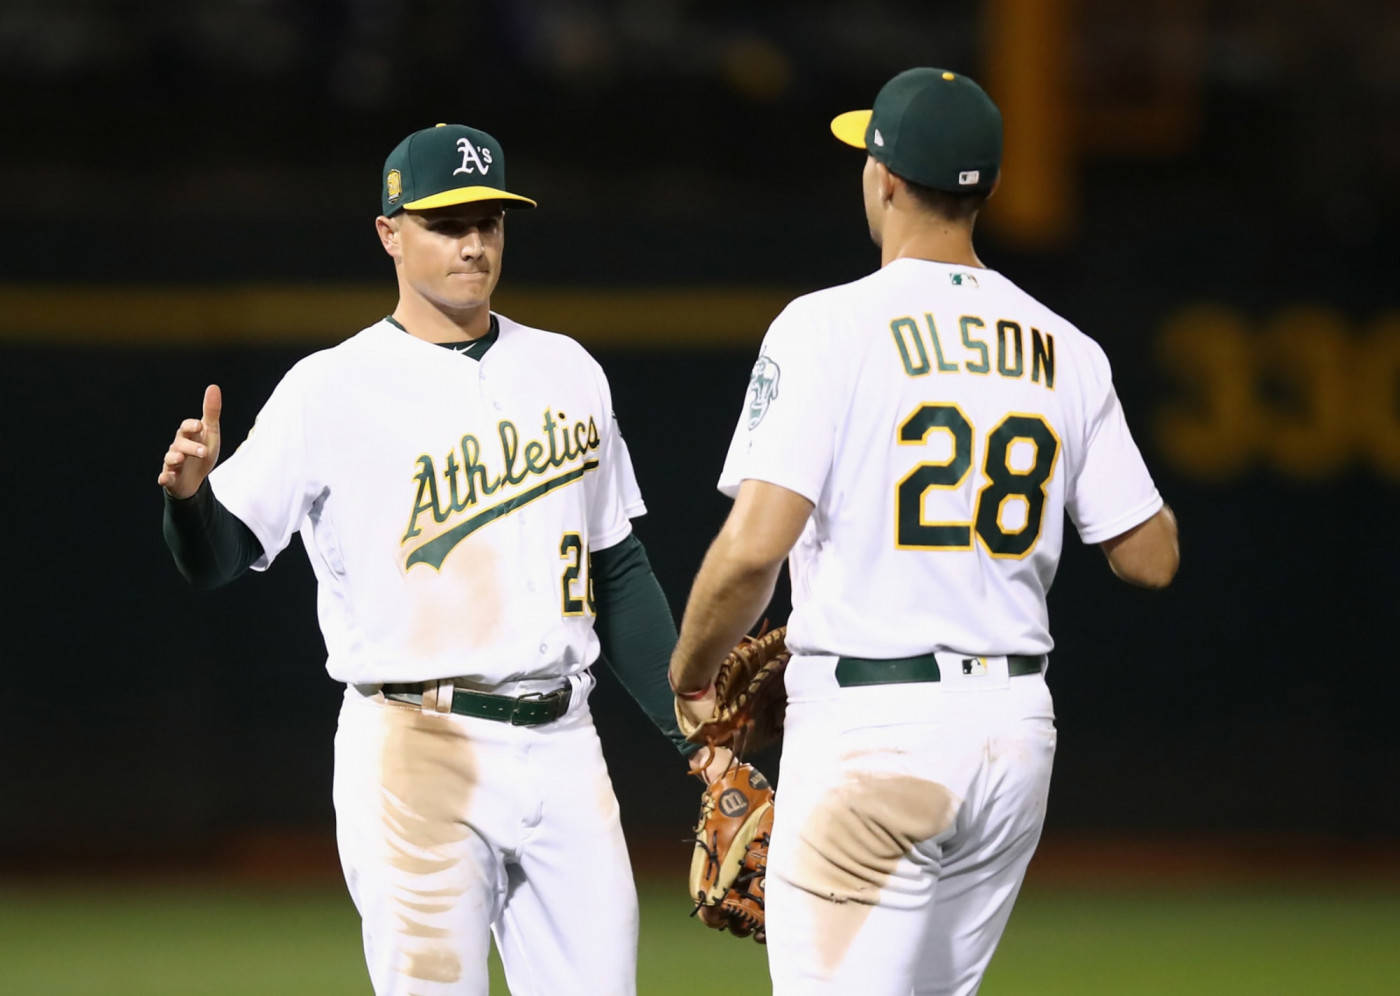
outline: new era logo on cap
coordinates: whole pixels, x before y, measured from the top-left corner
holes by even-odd
[[[875,145],[883,147],[885,143],[883,137],[878,128],[874,130],[873,139]]]

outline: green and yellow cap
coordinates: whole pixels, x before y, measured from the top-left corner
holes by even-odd
[[[386,159],[381,180],[381,209],[386,217],[404,209],[420,210],[485,200],[507,201],[518,207],[536,207],[534,200],[507,191],[503,151],[498,141],[486,132],[458,124],[440,124],[410,134],[398,144]]]
[[[902,71],[886,83],[877,94],[872,109],[845,112],[831,121],[831,131],[841,142],[864,149],[900,177],[939,190],[955,192],[989,192],[999,172],[1002,153],[1002,119],[998,107],[976,82],[965,76],[943,69],[922,67]]]

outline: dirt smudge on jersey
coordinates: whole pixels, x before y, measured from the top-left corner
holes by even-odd
[[[395,907],[401,972],[412,978],[449,984],[461,979],[462,965],[453,936],[454,914],[465,892],[483,889],[482,874],[473,858],[469,838],[475,833],[469,824],[469,810],[478,779],[476,753],[464,726],[451,716],[426,713],[417,708],[389,707],[380,711],[386,725],[381,756],[381,825],[389,866],[396,872],[391,893]]]
[[[412,614],[406,635],[406,652],[411,658],[430,659],[487,645],[496,638],[504,615],[502,587],[504,583],[497,552],[484,537],[472,537],[457,546],[437,572],[424,565],[416,565],[404,574]]]
[[[822,953],[824,973],[835,972],[901,859],[919,844],[948,829],[955,817],[958,801],[943,785],[902,774],[862,772],[853,774],[825,796],[812,811],[796,839],[790,882],[808,894],[816,936],[814,947]]]

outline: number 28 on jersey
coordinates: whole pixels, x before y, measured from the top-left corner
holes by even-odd
[[[977,490],[964,521],[928,521],[924,502],[930,491],[965,491],[974,460],[976,426],[955,401],[921,402],[900,421],[896,431],[896,445],[930,448],[936,435],[945,434],[944,459],[922,459],[895,484],[895,546],[900,549],[932,551],[971,550],[977,541],[993,557],[1022,559],[1034,548],[1041,531],[1048,484],[1055,470],[1060,441],[1044,415],[1009,411],[991,426],[983,447],[982,486]],[[926,315],[922,326],[909,316],[891,321],[890,332],[907,376],[919,378],[937,374],[966,373],[1024,380],[1054,390],[1054,337],[1007,320],[995,322],[995,345],[986,339],[987,323],[977,316],[961,315],[958,326],[965,357],[961,364],[947,359],[932,315]]]

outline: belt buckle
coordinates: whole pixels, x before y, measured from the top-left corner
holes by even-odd
[[[510,725],[519,726],[526,725],[523,721],[519,720],[520,708],[522,704],[528,701],[543,701],[544,697],[544,693],[530,693],[516,697],[512,706],[509,718]]]
[[[518,726],[527,725],[518,719],[520,704],[527,702],[538,702],[542,704],[552,700],[559,701],[566,709],[571,693],[571,686],[566,683],[561,687],[548,693],[538,692],[525,694],[517,697],[510,715],[510,724]],[[558,714],[551,718],[558,719]]]

